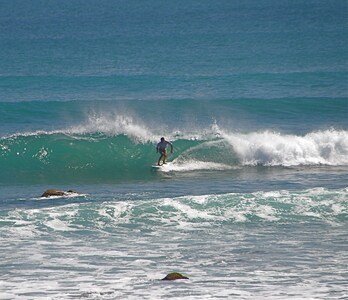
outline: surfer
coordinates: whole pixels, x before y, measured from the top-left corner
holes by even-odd
[[[161,154],[158,161],[157,165],[160,166],[161,164],[160,165],[161,160],[163,160],[163,164],[166,164],[166,160],[168,155],[167,153],[167,149],[166,149],[169,144],[171,147],[171,153],[173,153],[173,146],[171,142],[166,141],[164,137],[161,137],[161,141],[157,144],[156,150],[158,154],[158,152]]]

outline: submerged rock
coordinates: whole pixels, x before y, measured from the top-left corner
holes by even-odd
[[[175,272],[171,273],[170,273],[167,275],[161,280],[170,280],[185,279],[189,279],[189,278],[179,273]]]
[[[71,190],[65,191],[67,192],[53,189],[48,189],[50,190],[46,190],[41,196],[42,197],[61,196],[68,196],[72,194],[77,194],[79,193]]]

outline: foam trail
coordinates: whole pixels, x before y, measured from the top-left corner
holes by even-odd
[[[165,172],[177,171],[182,172],[188,171],[205,170],[227,170],[233,168],[230,166],[225,164],[210,162],[191,160],[180,162],[178,162],[174,160],[172,163],[168,163],[162,166],[158,171]]]

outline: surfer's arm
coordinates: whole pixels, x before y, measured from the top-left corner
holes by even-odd
[[[173,153],[174,148],[172,144],[173,143],[168,142],[171,147],[171,153]]]

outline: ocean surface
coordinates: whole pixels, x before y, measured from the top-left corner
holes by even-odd
[[[0,299],[343,299],[348,299],[348,4],[345,0],[286,1],[282,0],[161,1],[59,0],[0,1]],[[169,155],[168,164],[159,169],[152,168],[159,158],[155,148],[162,136],[173,143],[174,153]],[[68,196],[40,197],[46,189],[71,190],[79,192]],[[190,279],[167,282],[160,280],[170,272],[180,272]]]

